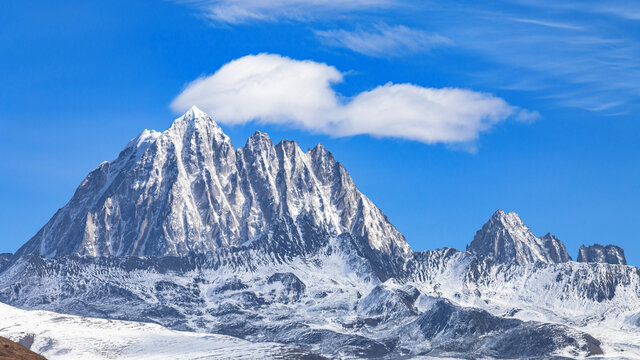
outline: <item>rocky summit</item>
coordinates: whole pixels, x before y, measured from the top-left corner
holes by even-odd
[[[238,150],[212,118],[195,107],[176,120],[166,132],[144,131],[130,142],[115,160],[101,164],[86,177],[70,200],[15,254],[0,254],[0,301],[9,305],[5,311],[33,318],[36,325],[43,319],[58,330],[66,322],[86,322],[88,328],[105,327],[113,334],[139,327],[135,341],[121,340],[124,347],[140,344],[139,334],[153,334],[153,344],[181,342],[167,339],[189,339],[188,344],[233,344],[233,356],[260,357],[256,351],[264,351],[264,358],[379,358],[384,359],[449,358],[640,358],[640,269],[626,265],[622,249],[610,246],[582,247],[575,263],[561,240],[550,234],[536,237],[516,213],[499,210],[479,229],[465,251],[449,248],[416,252],[376,205],[360,192],[344,167],[320,144],[304,153],[294,141],[284,140],[274,145],[267,134],[257,132]],[[52,354],[61,349],[58,339],[45,325],[33,326],[32,350]],[[90,353],[109,358],[144,350],[117,347],[93,334]],[[10,324],[7,317],[1,326],[22,335],[25,324]],[[199,356],[207,356],[207,348],[188,349]],[[74,315],[60,317],[34,309]],[[192,337],[168,329],[201,334]]]
[[[577,260],[579,262],[591,262],[626,265],[627,264],[623,249],[614,245],[603,246],[598,244],[595,244],[587,247],[583,245],[580,247]]]
[[[545,263],[559,263],[571,260],[563,243],[550,233],[540,238],[536,237],[515,212],[506,213],[502,210],[497,210],[489,221],[477,233],[467,250],[474,253],[494,258],[497,262],[515,262],[521,264],[540,262]]]

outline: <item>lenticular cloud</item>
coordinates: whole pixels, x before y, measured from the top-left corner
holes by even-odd
[[[427,88],[411,84],[398,84],[388,83],[346,99],[335,91],[331,85],[344,81],[342,73],[332,66],[312,61],[301,61],[273,54],[260,54],[246,56],[227,63],[212,75],[199,78],[190,83],[172,102],[171,109],[181,112],[195,105],[212,114],[217,121],[223,124],[240,124],[252,121],[267,123],[288,124],[296,127],[334,136],[348,136],[364,134],[379,137],[403,138],[428,143],[469,143],[478,138],[479,134],[496,124],[513,116],[517,118],[523,111],[490,94],[457,88]]]

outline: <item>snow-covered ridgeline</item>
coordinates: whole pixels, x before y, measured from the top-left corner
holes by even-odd
[[[441,273],[430,279],[441,284],[438,294],[416,282],[403,284],[393,279],[380,283],[367,260],[362,257],[347,235],[329,240],[330,245],[313,253],[286,259],[254,262],[249,266],[239,266],[226,260],[210,263],[203,261],[207,256],[150,259],[128,258],[83,258],[73,257],[45,258],[35,257],[17,263],[2,276],[0,296],[2,300],[24,307],[111,318],[158,322],[171,328],[227,334],[251,340],[296,344],[326,356],[345,358],[379,355],[417,354],[424,352],[437,357],[446,348],[450,355],[504,356],[525,334],[535,340],[520,349],[526,355],[564,354],[579,358],[599,349],[598,342],[580,331],[557,325],[525,322],[493,315],[476,307],[461,307],[454,297],[447,301],[446,282],[456,278],[457,271],[468,266],[469,254],[445,250],[422,256],[430,259],[423,271],[435,264]],[[538,343],[550,336],[555,340],[539,349]],[[254,255],[261,255],[260,250],[252,250]],[[248,261],[253,257],[236,257]]]

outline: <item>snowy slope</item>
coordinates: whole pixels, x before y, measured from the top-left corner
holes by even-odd
[[[0,303],[0,335],[22,344],[50,360],[95,359],[173,359],[178,360],[201,359],[302,359],[313,354],[297,348],[273,343],[253,343],[229,336],[176,331],[169,330],[159,325],[144,323],[73,316],[44,311],[26,311]]]

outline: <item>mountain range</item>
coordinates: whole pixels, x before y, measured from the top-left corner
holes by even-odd
[[[256,132],[237,150],[212,117],[193,107],[162,133],[145,130],[130,142],[114,161],[102,163],[83,180],[73,196],[16,254],[0,254],[0,301],[25,310],[44,310],[84,317],[152,323],[174,330],[215,334],[288,349],[285,358],[550,358],[640,358],[640,269],[627,265],[623,249],[613,245],[582,246],[574,262],[562,241],[549,233],[537,238],[515,212],[496,211],[477,233],[464,251],[447,248],[416,253],[380,209],[359,190],[345,168],[320,144],[304,152],[295,141],[284,140],[275,145],[266,133]],[[35,338],[47,337],[33,329]]]

